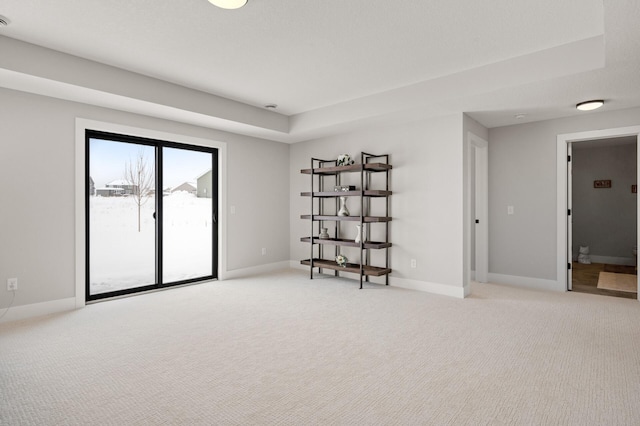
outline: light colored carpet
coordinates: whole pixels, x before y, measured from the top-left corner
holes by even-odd
[[[637,293],[637,283],[638,277],[637,275],[617,273],[607,272],[600,272],[598,281],[597,288],[602,289],[612,290]]]
[[[0,424],[5,425],[315,425],[506,425],[640,425],[640,308],[639,301],[575,293],[541,292],[489,284],[473,284],[473,296],[463,300],[371,284],[361,291],[354,282],[335,278],[308,280],[304,271],[287,271],[258,277],[203,284],[92,305],[80,310],[0,326]]]

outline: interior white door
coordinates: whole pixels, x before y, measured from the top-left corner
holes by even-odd
[[[572,238],[572,186],[572,142],[567,143],[567,201],[567,263],[567,290],[572,290],[572,261],[573,257]]]
[[[475,258],[476,282],[488,282],[488,179],[488,145],[484,140],[483,143],[474,143],[475,155],[475,210],[476,214],[475,221]]]

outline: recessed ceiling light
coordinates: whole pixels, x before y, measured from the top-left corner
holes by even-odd
[[[208,0],[210,3],[218,7],[225,9],[237,9],[243,7],[247,2],[247,0]]]
[[[520,113],[513,116],[517,119],[522,119],[526,117],[526,114]]]
[[[0,27],[5,27],[9,25],[10,21],[9,19],[5,17],[0,15]]]
[[[604,102],[603,100],[592,100],[588,101],[582,102],[576,105],[576,108],[581,111],[589,111],[594,110],[603,106]]]
[[[267,104],[266,103],[265,108],[270,109],[275,109],[279,106],[276,104]]]

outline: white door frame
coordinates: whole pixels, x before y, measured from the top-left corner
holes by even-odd
[[[567,215],[569,190],[568,189],[568,166],[567,155],[569,143],[617,137],[636,136],[638,142],[640,142],[640,126],[625,127],[581,132],[565,134],[559,134],[557,137],[557,278],[560,286],[568,290],[570,289],[568,281],[569,274],[567,264],[571,262],[568,251],[570,246],[568,239],[569,235]],[[639,164],[637,182],[640,176],[640,149],[638,149],[637,163]],[[640,235],[640,215],[637,215],[638,227],[638,232]],[[640,300],[640,291],[637,298]],[[638,234],[635,241],[639,240]],[[637,200],[637,206],[640,206]]]
[[[567,262],[573,265],[573,218],[572,195],[572,189],[573,191],[572,182],[573,178],[572,177],[573,153],[572,147],[573,141],[566,142],[567,150],[566,154],[568,156],[567,160],[571,159],[571,161],[567,161],[567,186],[566,184],[567,192],[567,214],[566,218],[567,226]],[[567,269],[567,290],[572,290],[572,283],[573,267]]]
[[[488,244],[488,142],[469,131],[468,135],[469,149],[475,151],[475,208],[474,227],[471,232],[475,232],[475,281],[484,283],[488,281],[488,253],[489,249]]]

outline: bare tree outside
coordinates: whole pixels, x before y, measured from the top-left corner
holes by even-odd
[[[135,158],[128,161],[125,166],[124,180],[132,187],[131,197],[137,205],[138,219],[138,232],[141,232],[141,208],[148,200],[155,186],[154,171],[154,165],[148,161],[142,148],[138,152]]]

